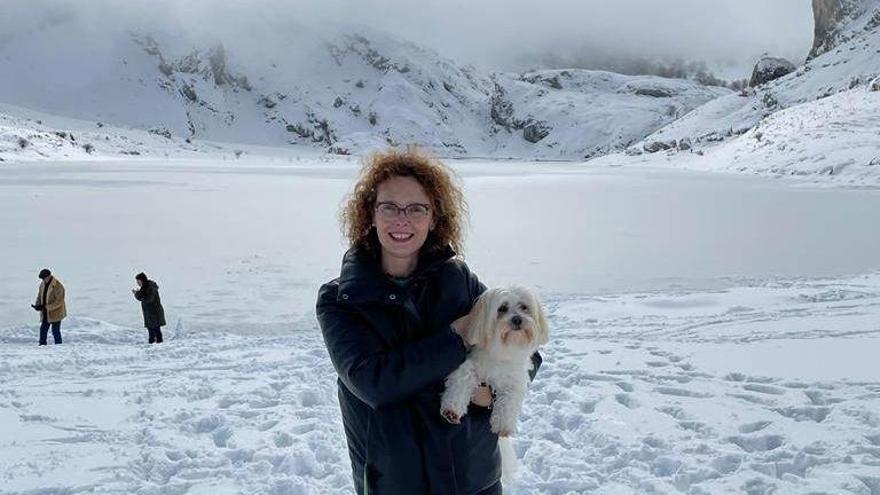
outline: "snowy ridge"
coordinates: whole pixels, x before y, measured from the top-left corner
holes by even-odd
[[[813,4],[814,15],[816,27],[813,47],[809,59],[832,50],[842,43],[859,36],[864,31],[868,31],[880,25],[880,4],[875,0],[815,0]]]
[[[646,293],[595,297],[547,297],[554,337],[544,351],[545,363],[527,398],[520,436],[513,441],[522,469],[516,482],[504,490],[513,494],[606,493],[867,493],[880,489],[880,368],[873,357],[880,341],[880,273],[844,279],[757,282],[722,291]],[[172,328],[165,345],[147,346],[145,332],[80,318],[67,322],[64,346],[37,348],[33,326],[0,330],[0,416],[7,427],[0,443],[0,478],[7,493],[350,493],[351,481],[331,366],[318,330],[309,322],[289,336],[199,335]]]
[[[710,152],[710,159],[718,163],[726,163],[728,170],[753,172],[778,176],[808,176],[839,179],[838,183],[854,185],[880,185],[880,92],[868,92],[863,86],[822,99],[792,107],[773,114],[742,136]]]
[[[791,74],[770,82],[755,89],[722,97],[707,104],[705,109],[701,107],[668,126],[647,137],[644,142],[689,139],[694,143],[704,142],[708,144],[738,135],[756,125],[764,118],[778,111],[800,104],[807,103],[858,87],[864,87],[880,73],[880,29],[875,29],[838,47],[834,50],[811,60]]]
[[[681,80],[619,75],[595,71],[544,71],[522,74],[490,74],[459,65],[429,49],[360,26],[268,26],[234,44],[185,35],[167,26],[101,26],[102,20],[72,13],[32,26],[18,26],[0,45],[0,70],[18,75],[0,80],[0,101],[49,113],[126,128],[153,130],[174,138],[278,146],[299,144],[338,154],[361,153],[388,145],[419,143],[444,156],[529,157],[543,159],[577,159],[620,150],[703,103],[730,91]]]
[[[629,149],[628,154],[638,154],[646,150],[664,150],[674,158],[648,158],[649,162],[679,162],[681,166],[706,170],[728,170],[779,176],[808,176],[827,182],[822,176],[834,176],[833,183],[877,185],[880,176],[874,166],[880,144],[877,121],[870,116],[880,113],[880,103],[872,94],[864,95],[871,83],[880,73],[880,1],[861,1],[852,18],[842,22],[839,30],[850,34],[839,37],[839,43],[788,75],[741,93],[727,95],[711,101],[649,136]],[[756,142],[769,130],[775,138],[762,144]],[[823,100],[843,93],[849,93],[823,104]],[[706,158],[689,156],[694,152],[705,153]],[[813,131],[807,134],[801,133],[805,129]],[[845,167],[843,178],[837,179]],[[719,147],[718,142],[729,142]]]
[[[220,157],[224,156],[235,157],[252,148],[203,141],[195,143],[178,138],[168,137],[165,129],[154,129],[150,131],[116,127],[100,123],[56,116],[0,103],[0,161],[34,161],[57,160],[99,161],[111,159],[134,159],[150,157],[177,158],[194,158],[207,156]]]
[[[679,152],[675,149],[662,153],[628,156],[621,154],[609,155],[589,162],[594,165],[639,165],[672,167],[697,170],[755,174],[787,178],[814,186],[880,187],[880,105],[880,93],[862,86],[824,98],[797,105],[771,114],[751,128],[740,128],[740,135],[712,146],[702,147],[696,152]],[[724,110],[724,105],[734,101],[720,99],[696,110],[705,116]]]
[[[0,40],[0,71],[17,73],[17,77],[0,79],[0,100],[19,106],[0,105],[0,160],[92,159],[96,157],[167,156],[239,156],[255,145],[279,148],[274,152],[360,154],[391,145],[418,143],[445,157],[469,157],[586,160],[592,165],[644,164],[794,177],[831,185],[877,186],[876,149],[880,143],[872,113],[878,113],[876,97],[860,94],[880,73],[880,0],[859,0],[849,2],[827,50],[783,78],[737,93],[681,80],[621,75],[600,71],[550,70],[521,73],[483,73],[472,67],[459,65],[429,49],[359,26],[294,26],[270,23],[233,44],[145,22],[131,26],[106,25],[85,13],[62,13],[32,25],[17,26]],[[71,140],[67,118],[78,119],[81,134]],[[42,110],[44,118],[33,118],[23,107]],[[855,96],[820,101],[849,91]],[[799,129],[811,130],[810,139]]]
[[[632,143],[674,121],[678,118],[704,103],[731,93],[728,89],[703,86],[688,80],[662,78],[651,76],[633,77],[608,72],[569,69],[529,72],[519,76],[497,77],[492,116],[500,135],[510,134],[510,139],[500,141],[498,154],[505,156],[533,156],[537,145],[546,148],[538,157],[574,158],[588,158],[624,149]],[[517,139],[519,129],[525,139]],[[529,141],[540,139],[536,144]]]

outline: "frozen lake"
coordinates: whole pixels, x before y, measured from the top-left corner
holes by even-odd
[[[344,247],[337,221],[339,206],[357,174],[356,162],[166,162],[3,165],[0,177],[0,324],[32,323],[37,319],[30,308],[37,286],[36,272],[48,265],[67,286],[70,313],[133,327],[140,327],[140,309],[129,293],[134,274],[142,270],[159,282],[171,326],[181,320],[187,328],[282,333],[311,318],[317,286],[336,275]],[[518,282],[537,287],[546,295],[717,288],[752,279],[838,276],[880,270],[880,190],[807,189],[765,179],[675,171],[612,168],[586,169],[577,165],[471,161],[452,161],[464,181],[472,217],[465,258],[487,284]]]

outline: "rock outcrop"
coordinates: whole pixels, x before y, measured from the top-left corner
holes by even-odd
[[[812,48],[808,56],[809,60],[829,51],[846,41],[860,29],[869,30],[880,26],[880,4],[875,0],[812,0],[812,6],[814,17],[814,39]],[[849,26],[859,19],[865,21],[864,26],[860,21],[858,26]],[[873,16],[863,16],[868,13],[873,13]]]
[[[523,138],[530,143],[536,143],[547,137],[552,130],[552,127],[547,122],[541,121],[531,121],[523,129]]]
[[[838,28],[838,24],[844,15],[844,2],[840,0],[812,0],[812,7],[814,19],[814,36],[813,45],[808,57],[810,59],[817,56],[831,48]]]
[[[211,81],[217,86],[226,86],[252,91],[252,85],[246,76],[232,73],[227,66],[227,56],[225,48],[221,43],[207,50],[195,50],[177,60],[169,60],[163,54],[157,42],[149,35],[141,36],[133,33],[132,38],[134,42],[142,46],[145,52],[158,58],[158,70],[167,78],[172,78],[175,73],[198,75],[202,76],[206,81]],[[181,91],[190,101],[195,101],[194,91]]]
[[[795,65],[784,58],[763,56],[756,64],[753,70],[749,84],[750,87],[756,87],[784,76],[796,70]]]
[[[524,126],[514,116],[514,110],[513,103],[509,100],[505,88],[494,81],[494,88],[489,100],[490,104],[490,117],[495,124],[508,130],[515,129],[520,129]]]

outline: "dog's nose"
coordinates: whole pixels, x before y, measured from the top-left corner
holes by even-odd
[[[517,315],[515,315],[511,318],[511,322],[515,328],[519,328],[522,324],[522,320],[521,316]]]

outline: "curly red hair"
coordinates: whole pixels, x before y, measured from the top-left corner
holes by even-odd
[[[458,177],[452,170],[437,159],[415,146],[404,149],[394,148],[374,153],[367,157],[353,192],[349,195],[341,213],[342,231],[352,247],[358,247],[373,252],[377,251],[378,239],[372,226],[378,185],[395,176],[411,177],[421,185],[430,199],[435,225],[423,248],[441,248],[448,245],[457,253],[462,253],[467,208]]]

